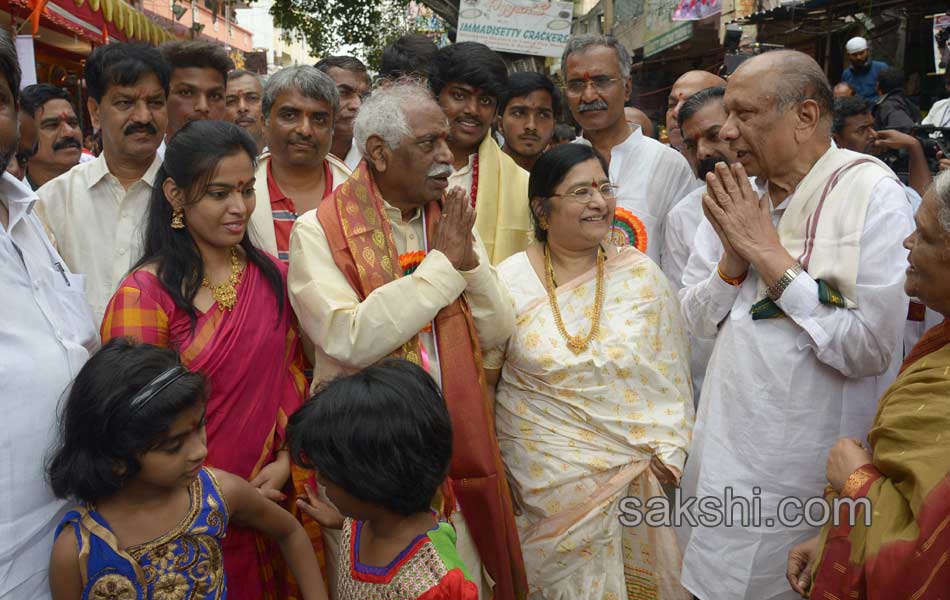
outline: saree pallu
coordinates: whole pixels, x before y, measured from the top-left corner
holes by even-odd
[[[945,321],[924,335],[906,359],[900,375],[884,395],[868,437],[872,451],[872,462],[853,473],[840,496],[852,499],[866,497],[872,506],[871,525],[866,526],[864,508],[859,509],[855,525],[850,526],[848,506],[839,507],[839,523],[822,527],[811,595],[815,599],[884,600],[903,598],[918,600],[946,599],[950,593],[950,322]],[[831,492],[829,500],[839,497]]]
[[[221,469],[250,480],[275,459],[277,451],[283,446],[287,418],[303,403],[306,383],[303,375],[301,350],[293,324],[293,314],[285,293],[283,312],[279,313],[273,290],[261,271],[249,262],[237,287],[237,301],[232,311],[222,311],[216,304],[199,315],[194,330],[188,315],[178,308],[159,280],[147,271],[135,271],[124,280],[110,302],[102,323],[101,334],[104,342],[115,337],[130,337],[138,341],[171,348],[179,352],[182,361],[190,370],[202,372],[208,379],[210,389],[206,404],[206,424],[208,447],[206,465]],[[275,543],[249,529],[232,526],[222,544],[230,598],[252,600],[281,598],[293,592],[287,588],[282,558]],[[286,266],[275,260],[275,264],[286,282]],[[293,492],[289,486],[286,490],[293,502]]]
[[[627,247],[605,264],[605,292],[599,332],[587,349],[575,355],[558,332],[545,290],[524,252],[513,256],[498,267],[516,302],[517,330],[509,341],[497,393],[496,425],[500,448],[525,507],[517,520],[532,598],[562,599],[637,600],[690,598],[678,584],[681,557],[671,528],[623,527],[619,521],[619,501],[625,496],[651,497],[665,495],[649,466],[652,455],[682,471],[694,416],[689,371],[687,340],[675,296],[659,268],[639,251]],[[555,293],[566,330],[574,335],[587,335],[595,305],[595,275],[590,273],[558,287]]]

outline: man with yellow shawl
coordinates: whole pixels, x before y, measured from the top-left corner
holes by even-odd
[[[900,375],[883,396],[868,437],[870,452],[854,438],[841,438],[830,451],[826,472],[829,483],[828,500],[868,499],[873,514],[865,515],[866,506],[852,515],[847,504],[839,503],[838,522],[824,525],[820,535],[791,549],[786,577],[794,590],[811,598],[862,600],[905,598],[920,600],[947,598],[950,585],[950,375],[950,320],[928,330],[904,360]],[[916,215],[917,229],[903,243],[910,250],[905,288],[908,295],[919,298],[926,306],[945,316],[950,315],[950,173],[942,172],[934,181]]]
[[[451,514],[457,497],[462,512],[450,515],[459,535],[459,553],[483,593],[491,593],[489,582],[481,583],[482,562],[495,585],[494,597],[499,600],[523,599],[526,585],[517,533],[486,392],[480,349],[501,345],[515,329],[511,298],[491,263],[474,225],[475,215],[466,192],[458,187],[447,191],[452,158],[447,142],[449,123],[427,89],[415,83],[397,83],[375,92],[362,107],[354,126],[355,140],[364,159],[356,172],[316,209],[299,217],[290,237],[289,293],[300,324],[315,346],[314,386],[339,374],[355,372],[388,356],[399,356],[420,364],[440,383],[452,419],[453,453],[448,485],[442,487],[442,513]],[[332,588],[335,552],[327,552]],[[332,549],[338,540],[325,536]]]
[[[507,93],[508,78],[506,66],[500,56],[482,43],[463,42],[440,49],[430,65],[429,84],[450,123],[449,147],[453,153],[452,165],[454,169],[449,181],[450,186],[459,186],[468,193],[476,213],[475,227],[483,242],[492,264],[497,264],[509,256],[524,250],[532,239],[533,228],[527,199],[528,173],[517,165],[511,157],[502,152],[491,134],[491,125],[497,114],[499,99]]]

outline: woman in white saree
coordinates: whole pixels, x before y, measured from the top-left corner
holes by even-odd
[[[665,496],[658,481],[677,483],[684,463],[694,417],[689,372],[687,341],[676,298],[661,271],[647,256],[632,246],[616,247],[610,244],[616,201],[603,158],[589,146],[568,143],[543,154],[532,171],[528,189],[538,242],[498,266],[515,302],[517,330],[503,350],[485,354],[489,383],[496,381],[496,425],[498,438],[520,514],[517,518],[532,598],[610,600],[689,599],[689,595],[678,585],[680,557],[672,531],[666,527],[624,527],[619,520],[621,498]]]

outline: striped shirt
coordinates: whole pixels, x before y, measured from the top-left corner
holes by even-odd
[[[299,215],[296,210],[293,200],[285,195],[279,187],[272,173],[272,164],[269,160],[267,167],[267,183],[273,217],[273,221],[278,252],[278,258],[286,264],[289,259],[289,241],[292,228]],[[323,161],[325,180],[324,199],[333,192],[333,178],[328,161]]]

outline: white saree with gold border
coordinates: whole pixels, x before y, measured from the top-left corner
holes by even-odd
[[[517,314],[517,330],[508,343],[497,392],[496,425],[501,452],[524,505],[518,524],[532,598],[561,599],[646,600],[690,597],[679,585],[680,554],[670,528],[623,527],[619,520],[619,501],[626,496],[652,497],[665,495],[649,466],[653,455],[682,472],[694,417],[689,375],[688,343],[676,298],[660,268],[638,250],[627,247],[605,264],[605,293],[599,333],[586,350],[573,354],[557,330],[545,288],[524,252],[512,256],[497,268],[511,290]],[[584,336],[589,331],[595,303],[596,277],[594,271],[557,287],[556,294],[565,327],[570,334]]]

